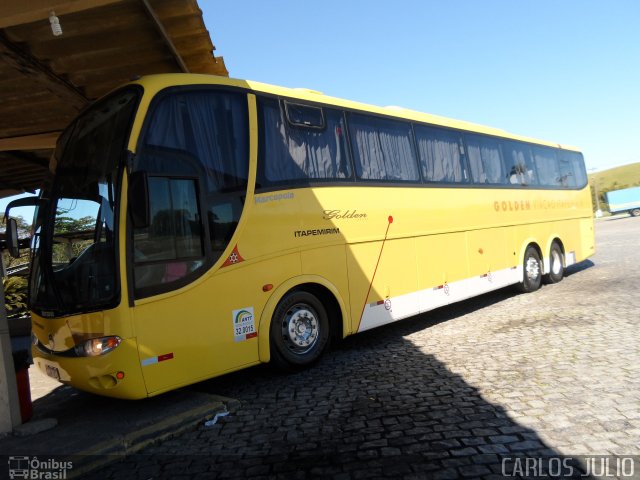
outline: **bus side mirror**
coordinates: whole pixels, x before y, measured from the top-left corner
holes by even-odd
[[[19,253],[18,242],[19,244],[17,222],[15,218],[10,218],[10,210],[14,208],[32,206],[41,207],[46,205],[47,199],[33,196],[16,199],[7,204],[4,214],[4,218],[6,225],[6,242],[9,253],[12,257],[17,258],[19,257]]]
[[[148,178],[146,172],[133,172],[129,177],[128,197],[129,209],[131,215],[133,227],[137,229],[147,228],[150,222],[149,201]]]
[[[17,258],[21,255],[19,253],[18,242],[18,230],[17,223],[16,219],[12,218],[8,218],[6,221],[6,238],[7,246],[9,253],[12,257]]]

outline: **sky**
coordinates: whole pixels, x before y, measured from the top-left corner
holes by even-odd
[[[393,105],[505,129],[509,132],[575,146],[583,151],[588,169],[600,170],[640,161],[637,142],[640,138],[640,0],[528,0],[324,0],[320,3],[296,0],[246,0],[242,2],[198,0],[218,56],[223,56],[231,77],[287,86],[309,88],[333,96],[384,106]]]
[[[222,56],[232,77],[291,87],[311,88],[332,96],[383,106],[393,105],[505,129],[513,133],[575,146],[583,151],[589,172],[640,161],[640,46],[640,0],[632,0],[324,0],[315,2],[296,0],[250,0],[240,1],[198,0],[218,56]],[[0,201],[2,211],[8,198]]]

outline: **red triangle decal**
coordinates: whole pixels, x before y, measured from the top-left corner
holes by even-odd
[[[232,252],[223,264],[222,267],[225,267],[239,263],[244,261],[244,259],[239,253],[237,245],[233,248]]]

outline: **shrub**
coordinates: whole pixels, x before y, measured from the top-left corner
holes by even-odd
[[[21,277],[7,277],[3,279],[5,303],[8,318],[17,317],[27,314],[28,310],[26,302],[28,290],[28,283],[26,279]]]

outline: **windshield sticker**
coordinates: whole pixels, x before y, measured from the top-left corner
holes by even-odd
[[[222,267],[225,267],[239,263],[244,261],[244,259],[239,253],[237,245],[236,245],[227,259],[223,264]]]
[[[232,316],[235,342],[243,341],[252,338],[257,337],[257,332],[255,328],[254,313],[253,307],[247,307],[232,311]]]

